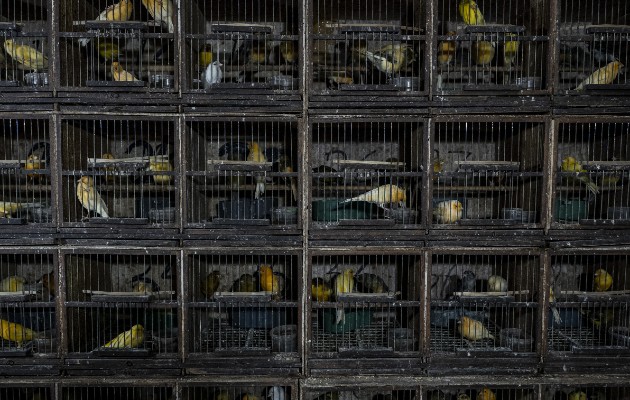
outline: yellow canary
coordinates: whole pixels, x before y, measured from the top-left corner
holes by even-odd
[[[392,204],[398,203],[399,206],[404,206],[407,199],[405,190],[399,186],[387,184],[378,187],[358,196],[340,202],[340,204],[348,203],[354,201],[364,201],[378,204],[381,207],[391,207]]]
[[[484,339],[490,339],[494,340],[495,338],[481,322],[466,316],[462,316],[458,323],[458,331],[463,338],[474,341]]]
[[[473,61],[478,65],[485,65],[489,64],[493,61],[495,54],[495,43],[490,42],[486,41],[477,41],[472,44],[471,50]]]
[[[488,388],[484,388],[480,391],[478,393],[476,399],[479,400],[496,400],[496,396],[494,392]]]
[[[457,48],[457,42],[450,40],[445,40],[438,43],[437,59],[439,64],[444,66],[452,62],[452,61],[455,56]],[[457,32],[450,31],[446,34],[449,36],[455,36]]]
[[[23,288],[26,281],[23,277],[17,276],[10,276],[0,281],[0,291],[5,292],[22,292]]]
[[[119,47],[115,42],[111,41],[101,41],[98,45],[98,49],[99,55],[103,58],[108,61],[117,60],[120,55]]]
[[[147,282],[141,281],[137,281],[139,282],[134,283],[132,289],[133,292],[144,293],[151,293],[153,292],[151,284]]]
[[[142,3],[154,20],[163,24],[166,24],[169,33],[174,33],[174,26],[173,22],[174,8],[172,2],[169,0],[142,0]]]
[[[213,394],[212,399],[215,400],[231,400],[232,397],[231,396],[228,390],[221,390],[214,393]]]
[[[106,178],[108,182],[113,182],[115,178],[115,176],[111,173],[115,171],[115,167],[111,166],[109,167],[105,167],[104,169],[106,172]],[[101,158],[111,160],[116,158],[110,153],[105,153],[103,154],[102,154]]]
[[[267,57],[265,45],[261,42],[255,41],[252,45],[249,54],[249,61],[253,64],[265,64],[267,60]]]
[[[32,154],[27,157],[24,168],[26,170],[34,170],[45,169],[44,162],[40,160],[39,156],[35,155],[36,154]],[[33,174],[27,174],[28,177],[33,180],[37,180],[43,176],[40,174],[35,173]]]
[[[313,278],[311,285],[311,296],[313,300],[319,302],[323,302],[330,301],[332,294],[332,288],[321,278]]]
[[[466,24],[471,25],[484,25],[485,21],[482,13],[477,4],[474,0],[461,0],[458,6],[458,10],[460,15],[463,19]]]
[[[267,159],[257,142],[248,142],[248,152],[247,161],[256,162],[267,162]],[[255,178],[256,184],[255,193],[254,195],[255,199],[259,199],[261,195],[265,192],[265,175],[256,175]]]
[[[433,214],[434,218],[437,223],[446,224],[452,224],[457,222],[461,220],[463,216],[463,206],[461,202],[457,200],[446,200],[440,202],[434,207]]]
[[[610,289],[613,283],[613,279],[611,275],[606,271],[601,268],[596,270],[594,274],[595,278],[594,279],[593,286],[594,290],[598,292],[602,292],[606,291]]]
[[[279,50],[283,60],[287,63],[292,64],[296,63],[298,58],[298,54],[297,54],[294,42],[290,41],[283,41],[279,46]]]
[[[604,188],[609,188],[617,186],[617,185],[621,179],[621,174],[617,173],[607,173],[601,180],[601,187]]]
[[[511,67],[514,62],[515,62],[518,51],[519,50],[520,42],[516,40],[509,40],[514,39],[518,36],[512,33],[506,33],[505,36],[503,48],[504,65],[507,67]]]
[[[0,326],[1,330],[0,333],[3,339],[11,341],[17,343],[18,347],[22,347],[22,343],[31,341],[39,337],[38,333],[19,324],[0,319]]]
[[[207,275],[205,279],[201,283],[201,293],[204,294],[207,298],[211,298],[217,290],[220,284],[221,275],[219,271],[213,271]]]
[[[109,6],[102,11],[96,19],[96,20],[117,21],[126,21],[130,19],[133,9],[133,4],[132,0],[121,0],[120,2]],[[78,41],[82,46],[86,46],[90,42],[90,38],[83,38]]]
[[[232,284],[232,292],[255,292],[257,289],[257,284],[253,276],[249,274],[243,274]]]
[[[586,85],[611,84],[615,80],[618,75],[620,71],[624,66],[621,62],[617,61],[613,61],[605,66],[600,68],[594,72],[577,86],[575,90],[580,91],[584,90]]]
[[[261,265],[259,270],[260,278],[260,285],[263,291],[271,292],[273,298],[278,299],[280,295],[284,289],[284,281],[282,277],[274,273],[270,265]]]
[[[116,81],[125,81],[123,82],[132,81],[140,81],[134,75],[130,73],[123,69],[121,65],[117,62],[112,62],[111,67],[112,76],[115,82]]]
[[[137,348],[143,343],[144,339],[144,329],[142,325],[136,324],[129,330],[121,333],[116,337],[104,345],[104,347],[109,348],[128,349]]]
[[[354,271],[351,269],[346,269],[340,274],[336,276],[334,282],[334,286],[335,296],[338,298],[339,295],[345,293],[352,293],[354,290]],[[336,309],[336,324],[345,323],[345,314],[343,308]]]
[[[408,64],[406,60],[413,59],[414,55],[413,49],[408,44],[395,44],[385,46],[375,52],[373,52],[363,49],[355,49],[356,52],[361,55],[366,57],[371,62],[375,68],[384,73],[390,75],[398,73],[403,66]]]
[[[587,394],[581,391],[572,391],[568,396],[568,400],[586,400],[588,399]]]
[[[562,161],[561,166],[561,170],[564,172],[585,173],[587,172],[582,166],[575,158],[571,156],[566,156]],[[593,194],[598,194],[599,192],[598,186],[586,175],[582,175],[575,178],[585,184],[586,188]]]
[[[0,201],[0,218],[11,218],[11,216],[24,208],[31,206],[36,206],[41,204],[38,203],[30,203],[26,202],[22,203],[18,202],[12,202]]]
[[[493,275],[488,278],[487,283],[487,287],[489,292],[507,292],[508,288],[508,283],[506,279],[500,276],[497,275]]]
[[[44,69],[48,67],[48,58],[44,56],[44,54],[29,46],[17,44],[13,39],[6,39],[4,42],[4,48],[7,54],[11,56],[15,61],[23,66],[27,70],[33,70],[35,71]]]
[[[174,170],[172,165],[167,156],[152,156],[149,160],[149,165],[148,170],[154,172],[171,172]],[[169,184],[173,177],[170,175],[153,175],[152,177],[154,182],[157,184]]]
[[[555,323],[558,324],[562,323],[562,319],[560,315],[559,311],[555,305],[556,300],[554,294],[553,287],[550,287],[549,300],[550,306]]]
[[[213,62],[214,56],[210,47],[211,46],[206,46],[200,51],[199,56],[199,65],[202,67],[206,68],[209,64]]]
[[[107,205],[106,204],[99,193],[94,187],[94,181],[92,177],[84,176],[77,181],[77,197],[82,206],[88,211],[92,211],[104,218],[109,218]]]

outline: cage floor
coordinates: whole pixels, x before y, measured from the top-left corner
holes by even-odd
[[[495,324],[486,323],[485,325],[493,336],[497,338],[497,342],[490,339],[486,339],[474,341],[462,338],[454,328],[447,328],[431,326],[430,335],[430,348],[432,351],[447,352],[455,352],[461,349],[476,350],[492,350],[499,346],[498,341],[500,329]]]
[[[569,352],[575,347],[586,348],[593,348],[608,345],[607,341],[607,337],[603,332],[601,335],[597,335],[592,329],[580,327],[568,328],[561,329],[555,328],[549,329],[549,347],[550,351]]]
[[[320,322],[314,317],[312,321],[312,352],[317,353],[337,352],[341,349],[364,350],[370,350],[388,348],[388,333],[389,329],[400,327],[392,317],[387,320],[376,320],[372,319],[371,323],[355,330],[338,333],[334,333],[326,332]]]
[[[237,328],[232,326],[224,319],[213,322],[211,326],[207,329],[202,330],[201,336],[196,351],[204,353],[211,352],[218,350],[235,350],[242,349],[246,350],[257,349],[271,349],[271,338],[267,329]]]

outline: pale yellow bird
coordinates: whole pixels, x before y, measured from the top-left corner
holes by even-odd
[[[41,161],[38,155],[32,154],[27,157],[24,167],[25,170],[30,170],[30,171],[34,170],[45,169],[45,162]],[[39,180],[43,174],[33,173],[31,174],[27,174],[28,177],[33,180]]]
[[[0,218],[11,218],[12,215],[25,208],[30,207],[40,206],[40,203],[18,202],[12,202],[0,201]]]
[[[88,176],[82,176],[77,182],[77,197],[82,206],[88,211],[92,211],[104,218],[109,218],[108,212],[108,208],[101,196],[95,188],[93,178]]]
[[[402,207],[405,205],[407,199],[405,190],[397,185],[387,184],[378,187],[358,196],[345,200],[341,201],[340,204],[348,203],[354,201],[364,201],[378,204],[381,207],[391,207],[392,204],[397,204]]]
[[[140,81],[134,75],[130,73],[123,69],[121,65],[117,62],[112,62],[111,67],[112,76],[115,82],[116,81],[125,81],[123,82],[132,81]]]
[[[453,40],[445,40],[438,43],[437,59],[439,64],[443,66],[451,63],[455,56],[457,48],[457,42]],[[450,31],[446,34],[449,36],[456,36],[456,31]]]
[[[576,391],[571,392],[568,396],[568,400],[587,400],[588,398],[585,392],[579,391],[576,390]]]
[[[167,156],[153,156],[149,158],[149,165],[148,170],[152,172],[171,172],[174,170],[173,166],[169,160]],[[166,184],[170,183],[173,177],[172,175],[159,175],[155,174],[157,175],[152,175],[153,181],[157,184]]]
[[[132,14],[133,8],[133,4],[132,0],[121,0],[120,2],[109,6],[103,10],[95,20],[108,21],[125,21],[129,20]],[[90,38],[83,38],[78,40],[81,46],[85,46],[90,42]]]
[[[366,57],[371,62],[375,68],[384,73],[390,75],[398,73],[403,66],[407,65],[408,61],[409,60],[413,59],[414,55],[413,49],[407,44],[394,44],[390,45],[387,45],[374,52],[369,51],[365,49],[361,49],[354,50],[359,54]]]
[[[571,156],[567,156],[562,160],[561,165],[561,170],[564,172],[581,173],[585,173],[587,172],[582,166],[575,158]],[[599,190],[598,186],[590,179],[588,175],[581,175],[574,178],[585,184],[586,188],[593,194],[598,194]]]
[[[4,42],[4,48],[7,54],[10,55],[13,60],[22,65],[24,69],[38,71],[48,67],[48,58],[44,54],[29,46],[17,44],[13,39],[6,39]]]
[[[36,332],[19,324],[0,319],[0,333],[3,339],[17,343],[18,347],[22,347],[23,342],[29,342],[40,337],[40,335]]]
[[[594,72],[577,86],[575,90],[580,91],[584,90],[585,86],[588,85],[611,84],[615,80],[618,75],[620,71],[624,66],[622,63],[616,60],[616,61],[611,62],[605,66],[600,68]]]
[[[247,161],[256,162],[267,162],[267,158],[257,142],[248,142],[248,151]],[[259,199],[261,195],[265,192],[265,175],[255,175],[256,186],[254,195],[255,199]]]
[[[130,349],[139,347],[143,343],[144,339],[144,329],[142,325],[137,324],[133,326],[130,330],[123,332],[103,346],[107,348]]]
[[[516,39],[517,35],[510,33],[506,33],[503,46],[504,65],[509,68],[514,64],[519,50],[520,42],[516,40],[510,40],[512,39]]]
[[[461,220],[463,216],[463,206],[461,202],[457,200],[446,200],[440,202],[434,207],[433,214],[434,218],[437,223],[446,224],[452,224],[457,222]]]
[[[166,25],[169,33],[174,33],[174,26],[173,22],[174,8],[172,2],[169,0],[142,0],[142,3],[148,11],[154,20]]]
[[[294,42],[290,41],[283,41],[279,46],[279,50],[283,60],[287,63],[292,64],[296,63],[298,59],[298,54],[296,50]]]
[[[19,292],[23,291],[23,288],[26,281],[23,277],[17,276],[10,276],[3,279],[0,283],[0,292]]]
[[[490,64],[493,60],[495,56],[496,48],[496,44],[492,42],[484,41],[477,41],[472,44],[471,52],[473,60],[475,64],[480,65],[485,65]]]
[[[484,388],[480,391],[478,393],[476,399],[479,400],[496,400],[496,396],[494,392],[488,388]]]
[[[493,275],[488,278],[487,283],[487,287],[489,292],[507,292],[508,288],[508,283],[506,279],[500,276],[497,275]]]
[[[466,24],[471,25],[485,25],[485,20],[483,15],[477,4],[474,0],[461,0],[458,6],[458,10],[460,15],[463,19]]]
[[[462,316],[458,323],[458,331],[462,337],[470,340],[475,341],[483,339],[490,339],[494,340],[495,338],[481,322],[466,316]]]
[[[554,320],[556,324],[560,324],[562,323],[562,319],[560,315],[559,311],[555,305],[556,300],[554,294],[553,287],[550,287],[549,300],[550,306]]]
[[[594,274],[594,278],[593,285],[594,290],[598,292],[602,292],[606,291],[610,289],[613,283],[613,279],[611,275],[606,271],[601,268],[596,270]]]
[[[351,269],[346,269],[340,274],[335,277],[334,283],[333,287],[335,295],[338,298],[340,294],[347,293],[352,293],[354,290],[354,271]],[[336,311],[336,324],[345,323],[345,314],[343,308],[338,308]]]

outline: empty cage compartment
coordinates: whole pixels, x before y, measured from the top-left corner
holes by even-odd
[[[588,383],[582,382],[576,383],[572,385],[568,384],[558,385],[545,385],[543,388],[542,399],[545,400],[593,399],[622,399],[627,398],[630,394],[630,387],[627,385],[620,384],[620,380],[601,379],[602,382]]]
[[[175,226],[178,218],[177,207],[178,164],[176,159],[178,142],[173,121],[155,116],[150,120],[131,117],[101,118],[64,119],[61,124],[63,226],[88,226],[117,225],[123,228],[136,228],[147,226],[166,228]]]
[[[231,377],[223,382],[211,382],[215,379],[210,379],[203,383],[192,383],[181,385],[181,400],[203,400],[210,399],[233,400],[254,400],[258,399],[281,400],[293,400],[299,398],[297,387],[297,382],[286,379],[271,378],[251,379],[247,380],[242,378]]]
[[[103,400],[170,400],[175,398],[175,390],[174,385],[162,382],[151,382],[151,384],[125,381],[127,382],[100,381],[89,383],[66,383],[60,388],[60,399],[77,400],[88,399]]]
[[[547,86],[547,60],[549,56],[549,1],[510,0],[499,3],[487,0],[469,1],[436,1],[437,22],[436,55],[437,69],[436,92],[446,94],[464,94],[476,91],[491,90],[499,91],[504,95],[542,92]]]
[[[312,215],[313,227],[317,229],[333,226],[367,226],[420,225],[420,192],[422,184],[423,123],[417,119],[396,119],[384,118],[358,121],[333,121],[317,120],[310,125],[311,148],[310,160]]]
[[[627,75],[622,73],[625,65],[627,67],[630,61],[630,4],[623,0],[613,0],[603,3],[596,0],[558,0],[559,15],[558,19],[559,51],[558,80],[557,93],[562,94],[613,94],[615,90],[625,94],[630,86]]]
[[[483,120],[466,117],[452,118],[436,120],[432,136],[431,166],[432,186],[432,227],[448,229],[455,227],[489,227],[510,228],[527,226],[532,227],[540,226],[543,207],[544,148],[547,141],[546,124],[539,120],[496,121],[497,117]]]
[[[521,249],[505,249],[500,253],[467,250],[434,252],[432,256],[431,271],[430,350],[436,358],[446,355],[468,357],[477,355],[501,357],[510,356],[532,356],[536,350],[537,330],[537,306],[540,263],[540,255],[533,250],[525,251]]]
[[[52,162],[50,147],[50,122],[48,118],[27,117],[29,118],[2,118],[0,130],[0,224],[19,225],[28,224],[34,226],[52,226],[54,216],[51,193],[51,166]]]
[[[179,265],[176,256],[169,251],[153,249],[150,256],[143,250],[110,249],[109,251],[73,252],[64,255],[66,282],[66,301],[68,324],[68,354],[75,358],[115,358],[150,357],[175,358],[177,354],[179,329],[178,324],[177,296]]]
[[[27,383],[22,381],[20,382],[6,382],[0,385],[0,397],[4,399],[15,400],[31,400],[35,399],[46,400],[55,400],[54,384],[48,383],[35,383],[29,382]]]
[[[421,333],[420,309],[421,287],[421,256],[414,254],[372,254],[346,252],[313,256],[311,262],[310,305],[311,309],[310,334],[310,355],[315,358],[363,358],[368,357],[391,358],[416,357],[420,353]]]
[[[189,329],[190,335],[190,357],[198,359],[212,357],[272,357],[270,361],[299,361],[299,353],[301,339],[298,307],[300,296],[301,268],[300,259],[296,253],[274,252],[256,249],[254,250],[229,253],[212,251],[195,251],[187,256]]]
[[[369,382],[366,382],[362,385],[349,385],[346,383],[337,385],[333,382],[328,381],[325,385],[314,384],[310,384],[302,389],[302,398],[306,400],[377,400],[381,399],[404,400],[420,399],[420,392],[415,386],[402,384],[392,384],[391,381],[387,382],[381,382],[377,385],[373,382],[375,379]]]
[[[630,175],[630,123],[626,120],[594,119],[584,118],[576,120],[562,120],[558,122],[557,136],[558,144],[555,169],[556,173],[556,189],[553,204],[553,220],[557,226],[578,226],[582,227],[595,226],[614,226],[627,227],[630,223],[630,193],[628,182]]]
[[[232,2],[228,0],[213,1],[207,0],[186,2],[184,21],[185,60],[187,67],[187,89],[197,92],[224,90],[247,89],[249,93],[255,94],[257,88],[267,93],[271,90],[297,92],[300,86],[299,63],[303,56],[303,47],[299,45],[301,5],[297,0],[289,0],[278,3],[270,0],[256,0],[245,3]]]
[[[247,118],[243,119],[198,120],[191,118],[186,125],[186,172],[186,225],[191,228],[248,226],[296,226],[300,194],[298,176],[300,165],[297,125],[296,120]]]
[[[374,0],[361,3],[345,0],[309,0],[312,4],[313,13],[312,42],[312,93],[329,95],[342,94],[353,94],[347,90],[373,91],[378,90],[378,96],[392,96],[387,91],[399,92],[405,94],[421,94],[426,86],[424,71],[425,41],[425,12],[426,2],[399,0],[385,2]]]
[[[148,88],[164,91],[175,90],[176,62],[176,52],[175,29],[177,18],[176,2],[172,0],[157,1],[151,0],[136,1],[128,0],[67,0],[60,6],[60,15],[60,85],[63,90],[123,90],[127,91]]]
[[[626,249],[614,252],[588,251],[559,252],[552,255],[551,262],[550,296],[548,316],[548,343],[549,352],[553,355],[592,356],[596,357],[615,356],[630,356],[630,277],[629,272],[630,252]]]
[[[538,385],[517,385],[511,386],[507,385],[485,384],[473,384],[471,385],[452,385],[437,387],[432,387],[424,388],[425,399],[432,400],[469,400],[473,399],[480,400],[533,400],[538,398]]]

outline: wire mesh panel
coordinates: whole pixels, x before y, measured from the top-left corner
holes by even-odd
[[[544,386],[542,397],[543,400],[558,400],[591,399],[624,399],[630,396],[630,386],[619,386],[619,384],[611,385],[608,384],[604,385],[595,383],[597,384],[581,384],[573,386],[565,385]]]
[[[205,254],[200,253],[188,256],[189,296],[191,311],[191,333],[192,343],[190,351],[193,356],[213,355],[218,356],[259,356],[280,353],[297,355],[299,341],[298,328],[300,324],[298,317],[298,307],[300,280],[300,264],[297,256],[278,254]]]
[[[67,279],[68,331],[68,350],[71,356],[87,357],[146,357],[153,356],[176,357],[178,342],[177,283],[177,261],[175,256],[154,251],[155,255],[137,254],[121,254],[119,250],[110,253],[94,254],[67,254],[64,259]]]
[[[545,140],[545,124],[538,122],[488,122],[457,121],[436,123],[433,136],[432,163],[433,194],[432,199],[432,219],[435,227],[472,226],[485,226],[508,227],[538,224],[541,217],[543,186],[543,163]]]
[[[268,0],[254,0],[246,2],[218,1],[203,0],[196,2],[186,2],[185,31],[185,55],[188,66],[188,88],[194,91],[204,91],[220,89],[272,89],[286,91],[297,91],[299,87],[298,63],[303,56],[302,49],[298,44],[300,22],[299,17],[301,5],[295,0],[279,2]]]
[[[629,86],[627,74],[622,74],[624,67],[630,63],[630,4],[624,0],[609,0],[605,2],[594,0],[559,0],[559,69],[558,93],[595,93],[600,90],[608,91],[616,89],[627,92]]]
[[[174,399],[174,388],[162,385],[146,385],[142,386],[138,385],[106,385],[99,384],[95,385],[68,385],[61,388],[61,398],[71,400],[166,400]]]
[[[538,391],[532,387],[527,387],[520,385],[514,387],[475,385],[471,387],[463,386],[451,386],[427,389],[424,399],[435,400],[468,400],[472,399],[483,400],[534,400],[538,398]]]
[[[311,354],[316,358],[339,357],[363,357],[371,355],[378,357],[408,357],[418,353],[419,349],[420,323],[419,317],[420,297],[420,256],[404,255],[328,255],[313,257],[311,268]]]
[[[299,198],[298,183],[299,160],[297,128],[296,123],[284,121],[230,120],[223,119],[219,121],[197,121],[188,123],[186,159],[186,190],[188,198],[187,227],[250,225],[296,225]]]
[[[383,399],[402,400],[420,399],[420,395],[415,388],[408,388],[389,385],[382,385],[379,387],[363,387],[349,388],[345,387],[340,389],[335,388],[307,389],[303,397],[306,400],[379,400]]]
[[[54,299],[57,293],[56,284],[56,272],[53,255],[48,253],[29,253],[13,250],[11,254],[0,254],[0,357],[56,357],[58,342]]]
[[[332,225],[367,225],[420,224],[420,193],[422,170],[422,145],[423,125],[417,121],[395,122],[390,120],[366,122],[314,122],[310,128],[312,140],[310,161],[312,184],[312,219],[314,227],[321,228]]]
[[[182,387],[182,394],[180,398],[183,400],[201,400],[210,399],[233,400],[258,400],[262,399],[277,400],[290,400],[299,398],[293,387],[283,384],[273,384],[253,382],[245,383],[226,383],[186,386]]]
[[[117,118],[113,119],[66,119],[61,124],[62,147],[63,222],[67,225],[85,225],[114,224],[136,227],[149,224],[162,227],[174,226],[176,222],[176,198],[177,188],[175,146],[177,142],[173,121],[158,119],[142,120]]]
[[[148,87],[164,90],[174,90],[175,76],[176,42],[174,38],[177,15],[176,2],[169,0],[160,1],[154,0],[133,1],[129,0],[70,0],[63,2],[60,11],[60,36],[62,40],[60,48],[61,72],[61,86],[75,89],[82,88],[103,88],[109,91],[121,88],[126,89]]]
[[[50,169],[51,163],[49,127],[49,119],[19,119],[7,118],[2,119],[0,152],[0,224],[51,224],[53,220],[53,211],[51,207],[51,190]]]
[[[576,123],[559,123],[558,134],[558,155],[556,165],[556,194],[553,211],[554,221],[561,224],[577,224],[581,226],[626,225],[630,224],[630,195],[628,189],[628,181],[630,172],[630,122],[598,123],[594,122]]]
[[[54,390],[51,386],[45,385],[38,385],[21,383],[11,384],[4,383],[0,388],[0,398],[10,400],[55,400],[54,394]]]
[[[552,257],[552,275],[550,296],[549,325],[549,350],[556,353],[560,352],[565,354],[602,356],[609,355],[623,355],[630,356],[630,283],[628,266],[630,261],[628,254],[593,254],[565,254]]]
[[[332,94],[339,90],[388,90],[415,93],[422,92],[426,84],[423,74],[424,50],[424,6],[422,2],[400,0],[383,2],[376,0],[362,2],[327,0],[313,0],[313,59],[312,92]]]
[[[0,87],[4,92],[16,87],[29,88],[36,90],[45,90],[49,85],[49,67],[50,49],[48,16],[50,12],[47,1],[43,0],[28,1],[24,0],[2,1],[0,8],[0,42],[2,42],[2,51],[0,51]]]
[[[496,355],[505,354],[533,353],[535,348],[537,312],[538,276],[540,265],[540,257],[533,255],[469,254],[434,254],[432,260],[431,285],[430,348],[433,353],[448,353],[459,355],[481,354],[491,352]]]

